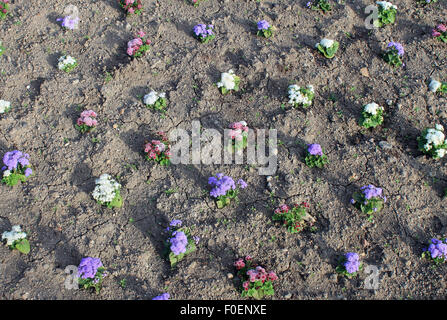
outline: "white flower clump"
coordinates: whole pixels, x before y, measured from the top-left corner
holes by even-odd
[[[3,113],[10,109],[11,105],[12,104],[8,101],[2,100],[0,100],[0,113]]]
[[[221,81],[217,83],[218,88],[223,87],[228,90],[232,90],[235,89],[235,77],[236,77],[232,69],[231,69],[226,73],[222,73],[221,76]]]
[[[145,95],[143,99],[144,104],[147,105],[152,105],[160,98],[165,98],[166,94],[162,92],[163,93],[157,93],[156,91],[152,90],[150,93]]]
[[[315,46],[318,47],[318,45],[321,45],[323,47],[328,48],[332,47],[335,41],[330,39],[325,39],[327,38],[323,39],[318,43],[317,42]]]
[[[58,65],[58,69],[63,70],[64,70],[66,66],[72,65],[76,63],[77,61],[72,57],[68,55],[66,56],[61,56],[58,61],[59,61]]]
[[[378,1],[375,3],[383,8],[383,9],[388,10],[391,8],[397,9],[397,6],[392,4],[392,3],[385,1]]]
[[[92,194],[94,199],[103,203],[111,202],[115,198],[116,192],[122,186],[117,182],[108,174],[102,174],[96,181],[96,186]]]
[[[372,115],[376,115],[378,110],[383,110],[383,107],[381,107],[377,104],[373,102],[374,103],[370,103],[364,106],[364,112],[366,112]]]
[[[443,134],[444,129],[442,125],[437,124],[434,129],[432,128],[428,129],[425,138],[427,142],[424,146],[424,149],[427,151],[431,150],[432,148],[442,144],[446,142],[444,132]],[[439,149],[436,151],[438,157],[442,157],[445,155],[446,151],[445,149]]]
[[[8,231],[3,232],[2,236],[2,240],[7,240],[7,245],[9,246],[13,244],[14,242],[15,241],[20,240],[26,238],[27,234],[24,232],[22,232],[21,227],[18,225],[14,225],[16,226],[13,226],[11,231],[8,232]]]
[[[291,85],[288,87],[289,99],[289,104],[294,104],[292,105],[298,104],[302,104],[306,106],[310,106],[312,102],[306,95],[302,94],[300,90],[301,89],[299,86],[295,85]],[[312,85],[308,85],[307,88],[308,89],[313,93],[314,93],[314,88]]]
[[[429,89],[431,92],[435,92],[441,87],[442,83],[434,79],[432,79],[429,85]]]

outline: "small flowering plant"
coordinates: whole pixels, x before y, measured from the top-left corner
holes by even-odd
[[[0,17],[1,19],[5,19],[9,13],[9,0],[0,0]]]
[[[146,33],[142,31],[137,32],[137,37],[132,40],[128,42],[127,47],[127,51],[126,51],[129,56],[136,58],[141,57],[144,53],[150,49],[151,40],[145,37]]]
[[[270,296],[274,295],[273,281],[277,280],[278,278],[275,272],[272,271],[267,273],[265,269],[253,262],[252,258],[248,256],[244,259],[240,258],[233,264],[236,268],[238,277],[240,278],[242,283],[240,288],[241,296],[244,297],[252,297],[259,300],[266,296]]]
[[[214,27],[213,25],[197,24],[199,25],[194,26],[193,30],[193,34],[195,38],[196,38],[202,43],[206,43],[214,39],[215,35],[213,31]]]
[[[230,69],[228,72],[224,73],[221,74],[221,81],[217,83],[217,87],[221,89],[221,93],[223,94],[227,94],[230,90],[239,91],[240,78],[234,74],[233,70]]]
[[[212,190],[210,192],[211,197],[215,198],[217,206],[220,209],[230,204],[232,198],[237,201],[237,196],[239,192],[239,186],[242,190],[247,187],[247,183],[244,180],[240,179],[237,182],[238,188],[232,178],[228,176],[224,176],[221,172],[215,175],[217,176],[213,176],[208,179],[208,184],[212,186]]]
[[[319,52],[321,52],[325,57],[330,59],[333,58],[338,50],[339,46],[339,42],[329,39],[322,39],[320,42],[315,45]]]
[[[433,128],[425,128],[422,132],[421,136],[417,138],[419,150],[435,159],[439,159],[445,156],[447,148],[447,141],[445,138],[444,129],[442,125],[438,124]]]
[[[63,55],[65,56],[61,56],[58,61],[58,69],[61,70],[62,70],[68,73],[70,72],[78,66],[76,59],[71,56],[67,55]]]
[[[143,97],[143,101],[146,107],[150,109],[157,110],[162,112],[166,112],[167,103],[166,94],[163,92],[159,93],[153,90],[151,92],[147,94]]]
[[[182,220],[174,220],[170,222],[170,226],[165,229],[170,234],[166,243],[169,261],[170,261],[171,267],[175,267],[177,263],[183,259],[187,255],[195,251],[196,249],[196,245],[198,242],[198,237],[192,237],[189,228],[185,227],[182,227]]]
[[[304,230],[308,226],[312,226],[316,220],[306,212],[306,208],[309,208],[309,204],[303,201],[300,205],[296,204],[291,208],[285,204],[282,205],[274,210],[273,221],[278,221],[287,227],[287,230],[291,233],[298,233]]]
[[[383,59],[388,63],[394,67],[399,67],[403,65],[403,63],[401,59],[404,54],[404,50],[403,46],[399,43],[395,42],[392,42],[388,43],[387,47],[383,55]]]
[[[9,101],[1,100],[0,101],[0,114],[3,113],[4,113],[8,112],[11,108],[11,103]]]
[[[298,87],[300,86],[293,84],[295,85],[290,85],[288,88],[289,100],[289,104],[291,104],[296,108],[300,106],[304,108],[306,108],[310,106],[315,95],[314,88],[312,85],[308,85],[305,87]]]
[[[123,201],[120,192],[121,185],[116,181],[108,174],[103,174],[95,181],[96,185],[92,194],[93,198],[101,205],[105,205],[109,208],[115,208],[113,207],[121,208]]]
[[[429,84],[429,90],[434,93],[438,91],[442,94],[447,94],[447,82],[441,82],[434,79],[431,79],[431,81]]]
[[[447,43],[447,21],[446,24],[440,24],[435,28],[432,31],[432,36],[445,43]]]
[[[3,232],[2,237],[2,241],[6,241],[6,245],[12,250],[14,250],[15,249],[24,254],[28,254],[30,251],[30,246],[29,241],[25,238],[27,238],[27,233],[22,231],[20,226],[18,225],[14,225],[16,226],[13,226],[11,231],[7,231]]]
[[[160,295],[153,298],[151,299],[154,300],[169,300],[170,298],[170,294],[168,293],[164,293]]]
[[[270,38],[273,34],[274,29],[273,28],[266,20],[262,20],[257,23],[257,35],[266,38]]]
[[[357,253],[352,252],[348,252],[340,259],[339,264],[336,268],[336,271],[341,274],[348,277],[349,278],[357,276],[357,272],[363,269],[363,264],[360,263],[359,256]]]
[[[80,131],[82,133],[86,133],[90,132],[94,130],[97,124],[97,119],[96,121],[97,114],[92,110],[84,110],[80,115],[80,116],[77,120],[76,129]]]
[[[331,11],[332,9],[332,7],[328,0],[313,0],[315,1],[311,1],[307,2],[306,7],[311,9],[314,10],[319,10],[323,12],[324,14]]]
[[[87,290],[93,287],[98,295],[101,289],[102,285],[103,278],[107,275],[106,271],[100,259],[101,258],[97,258],[87,257],[82,259],[78,268],[78,282],[80,287]]]
[[[376,187],[373,185],[367,185],[360,188],[361,192],[355,192],[350,202],[358,209],[362,211],[363,213],[368,215],[368,220],[372,221],[374,212],[375,214],[381,211],[385,202],[386,202],[386,197],[382,195],[382,188]]]
[[[59,18],[55,20],[58,21],[62,21],[61,25],[64,30],[73,30],[78,28],[79,18],[80,17],[73,17],[69,15],[63,18]]]
[[[323,152],[321,145],[317,144],[309,144],[307,149],[306,151],[305,162],[307,166],[311,168],[316,167],[321,168],[326,164],[329,162],[327,157]]]
[[[368,104],[363,107],[363,110],[362,115],[359,122],[359,125],[365,128],[374,128],[377,126],[382,124],[384,120],[383,114],[384,108],[373,102]]]
[[[248,133],[249,129],[246,122],[244,121],[239,121],[241,122],[237,122],[230,124],[230,131],[228,131],[228,134],[231,139],[229,142],[229,144],[228,148],[232,150],[233,152],[235,151],[239,151],[237,152],[244,150],[247,146]]]
[[[170,156],[172,155],[170,151],[170,143],[167,136],[164,132],[158,132],[159,137],[160,135],[160,140],[152,140],[144,145],[144,149],[145,157],[147,161],[154,161],[161,165],[166,165],[167,167],[170,163]]]
[[[433,238],[433,240],[432,238],[428,247],[423,249],[422,258],[431,259],[434,263],[438,264],[447,262],[447,239],[441,240],[440,240]]]
[[[140,15],[142,12],[143,8],[142,1],[140,0],[118,0],[119,2],[120,7],[125,10],[127,15],[136,14],[136,15]]]
[[[33,172],[29,159],[29,154],[25,154],[17,150],[16,150],[5,153],[3,160],[4,166],[1,168],[2,172],[2,178],[1,182],[11,186],[17,185],[19,181],[25,182]]]
[[[376,27],[381,27],[385,25],[392,24],[395,22],[397,11],[397,6],[396,6],[389,2],[385,1],[378,1],[375,3],[379,6],[378,9],[378,19],[374,21],[374,25],[378,26]]]

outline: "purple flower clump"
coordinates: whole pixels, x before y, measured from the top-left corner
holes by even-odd
[[[401,56],[405,55],[404,54],[404,50],[403,46],[399,43],[395,42],[390,42],[387,47],[388,48],[394,49],[398,51],[398,55]]]
[[[213,186],[213,188],[210,192],[211,196],[216,198],[220,196],[226,195],[227,191],[231,189],[236,189],[236,186],[234,181],[231,177],[227,176],[225,176],[221,173],[217,173],[215,178],[214,176],[209,178],[207,183]]]
[[[188,240],[184,232],[178,231],[177,231],[172,234],[174,237],[169,240],[171,244],[170,249],[175,255],[179,255],[181,253],[185,253],[186,251],[186,247],[188,243]]]
[[[351,274],[357,272],[359,269],[359,255],[356,253],[350,252],[345,254],[346,261],[344,264],[345,267],[347,272]]]
[[[376,187],[373,185],[369,185],[361,187],[362,193],[364,194],[365,198],[369,200],[370,199],[373,197],[382,197],[382,188]]]
[[[226,195],[228,190],[232,189],[232,190],[236,189],[236,185],[234,181],[231,177],[227,176],[225,176],[221,173],[217,173],[215,178],[214,176],[209,178],[207,183],[213,186],[213,188],[210,192],[210,196],[217,198],[217,197]],[[244,180],[240,179],[237,181],[237,185],[238,183],[242,189],[248,186],[247,185],[247,184]]]
[[[268,30],[270,27],[269,23],[265,20],[262,20],[258,22],[257,25],[258,30]]]
[[[307,152],[308,150],[309,154],[314,155],[322,156],[323,154],[321,146],[318,144],[309,144],[308,147]]]
[[[447,260],[447,244],[442,242],[441,240],[436,239],[432,239],[431,242],[432,242],[428,248],[428,252],[429,251],[432,258],[442,258],[445,260]]]
[[[98,258],[87,257],[82,259],[78,268],[78,277],[80,277],[84,279],[89,279],[87,278],[94,279],[98,269],[99,268],[103,266],[103,265],[99,258]]]
[[[194,34],[198,37],[206,38],[207,36],[212,35],[214,34],[212,30],[213,29],[213,25],[198,24],[193,29]]]
[[[73,18],[70,16],[66,16],[63,18],[58,18],[57,21],[61,21],[62,19],[62,23],[61,26],[68,29],[72,30],[76,28],[79,22],[79,17],[75,17]]]
[[[19,164],[23,167],[27,166],[30,164],[29,159],[29,154],[23,154],[21,151],[16,150],[5,153],[5,154],[3,158],[3,162],[5,166],[1,169],[6,171],[6,167],[9,170],[16,170]]]
[[[164,293],[161,295],[157,296],[152,299],[153,300],[169,300],[170,296],[170,294],[168,293]]]

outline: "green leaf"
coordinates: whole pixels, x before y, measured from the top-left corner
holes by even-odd
[[[27,239],[23,239],[21,240],[15,244],[15,248],[19,251],[24,254],[28,254],[30,251],[30,245]]]

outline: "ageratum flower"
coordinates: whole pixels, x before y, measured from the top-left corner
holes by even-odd
[[[260,30],[268,30],[270,27],[269,23],[265,20],[262,20],[257,23],[257,29]]]
[[[6,167],[3,167],[2,170],[6,169],[6,168],[11,171],[12,170],[16,170],[19,164],[23,167],[27,166],[30,164],[29,159],[29,154],[23,154],[21,151],[15,150],[5,153],[5,154],[3,158],[3,163],[4,163]]]
[[[321,145],[317,144],[309,144],[308,147],[307,151],[312,155],[315,155],[322,156],[323,154],[322,150]]]
[[[8,111],[11,107],[11,103],[9,101],[1,100],[0,101],[0,113],[4,113]]]
[[[152,299],[153,300],[169,300],[170,298],[170,294],[168,293],[164,293],[161,295],[157,296]]]
[[[7,231],[3,232],[2,236],[2,240],[6,240],[7,241],[6,245],[11,246],[15,241],[20,240],[26,238],[27,234],[24,232],[22,232],[21,227],[18,225],[14,225],[16,226],[13,226],[11,231]]]
[[[369,200],[370,199],[373,197],[382,197],[382,188],[376,187],[373,185],[368,185],[360,188],[365,196],[365,198]]]
[[[188,241],[187,237],[184,232],[180,231],[175,231],[173,234],[174,238],[169,239],[170,244],[171,242],[170,250],[176,255],[187,252],[186,251],[186,247],[188,243]]]
[[[359,269],[360,264],[359,259],[359,255],[356,253],[350,252],[345,255],[346,262],[344,264],[346,271],[351,274],[357,272]]]
[[[437,258],[441,258],[445,260],[447,260],[447,244],[437,239],[431,239],[431,243],[427,250],[430,254],[433,259]]]
[[[97,272],[98,268],[103,267],[103,265],[100,259],[101,258],[97,258],[87,257],[82,259],[78,268],[78,277],[82,278],[83,279],[94,279]]]
[[[63,18],[59,18],[55,21],[62,21],[61,27],[72,30],[77,29],[79,21],[79,17],[72,17],[69,15],[70,16],[66,16]]]
[[[387,48],[389,48],[397,50],[397,53],[399,56],[403,56],[404,54],[404,49],[402,45],[400,43],[396,42],[390,42],[389,44],[388,42]]]
[[[213,30],[214,26],[212,25],[199,24],[195,26],[194,25],[193,31],[196,36],[199,37],[205,38],[209,36],[210,35],[214,35]]]

